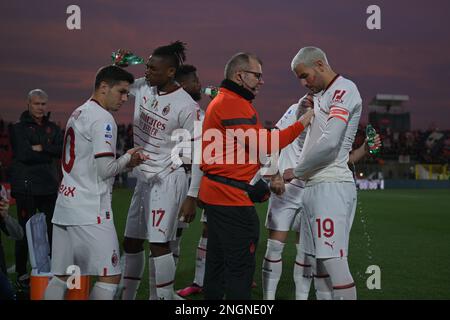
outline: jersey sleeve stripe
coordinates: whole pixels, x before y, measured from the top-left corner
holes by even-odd
[[[111,152],[103,152],[105,153],[101,153],[95,154],[94,158],[97,159],[97,158],[108,157],[115,157],[115,154]]]
[[[228,126],[243,125],[254,125],[257,123],[257,119],[255,114],[252,118],[240,118],[226,119],[221,121],[222,125],[226,127]]]
[[[331,106],[330,109],[330,114],[333,113],[344,114],[348,115],[349,114],[348,110],[345,109],[340,107],[335,106]]]
[[[327,119],[330,120],[332,118],[336,118],[341,120],[345,122],[347,125],[348,121],[346,118],[345,118],[341,116],[337,115],[329,115],[331,116]]]

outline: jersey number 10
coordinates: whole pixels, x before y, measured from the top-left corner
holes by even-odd
[[[73,167],[75,159],[75,135],[74,131],[72,127],[69,127],[66,132],[64,139],[63,153],[62,156],[62,166],[65,172],[70,173]],[[66,150],[68,140],[68,138],[70,142],[69,151],[69,158],[67,162],[66,159],[67,155]]]

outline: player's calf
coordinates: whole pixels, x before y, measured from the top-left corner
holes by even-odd
[[[284,243],[276,240],[268,239],[266,253],[263,262],[262,271],[263,293],[263,300],[274,300],[278,283],[281,276],[282,270],[282,254],[284,247]]]

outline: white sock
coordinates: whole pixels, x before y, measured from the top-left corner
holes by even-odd
[[[346,256],[341,258],[319,259],[318,263],[321,262],[324,266],[330,276],[331,282],[333,286],[333,300],[356,300],[356,287],[350,272]]]
[[[311,264],[313,265],[314,281],[315,292],[317,300],[333,300],[332,291],[332,286],[330,278],[322,262],[317,265],[317,260],[312,256],[308,256],[311,260]]]
[[[156,288],[155,270],[155,266],[154,259],[151,255],[149,258],[149,300],[158,300],[158,298]]]
[[[181,235],[174,240],[170,241],[170,248],[172,252],[175,264],[176,266],[178,263],[180,253],[180,251]]]
[[[55,276],[53,276],[48,285],[45,291],[44,296],[44,300],[64,300],[67,289],[67,285],[66,281],[64,281]]]
[[[262,271],[263,293],[263,300],[274,300],[278,283],[281,276],[282,270],[282,254],[285,244],[281,242],[276,240],[268,239],[266,253],[263,262]]]
[[[203,287],[204,276],[205,270],[206,254],[207,242],[207,238],[201,237],[199,241],[198,247],[196,251],[196,264],[194,281],[193,282],[198,285],[198,286]]]
[[[135,300],[138,288],[139,288],[145,265],[145,250],[137,253],[124,253],[125,262],[122,275],[123,285],[122,300]]]
[[[175,273],[175,264],[172,253],[170,253],[165,255],[157,257],[153,257],[155,268],[156,292],[159,300],[173,300],[174,291],[173,289]]]
[[[305,253],[301,252],[299,244],[296,244],[297,252],[294,268],[293,276],[295,285],[296,300],[307,300],[309,294],[311,283],[313,276],[311,263],[310,265],[308,261]]]
[[[113,300],[118,284],[108,283],[97,281],[94,286],[90,294],[89,300]]]

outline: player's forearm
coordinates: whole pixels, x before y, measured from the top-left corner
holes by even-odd
[[[354,150],[352,150],[349,156],[349,160],[348,163],[355,163],[362,159],[367,155],[366,150],[366,143],[363,143],[360,147]]]
[[[191,174],[191,181],[189,189],[187,195],[191,197],[197,198],[198,196],[200,185],[201,179],[203,175],[203,173],[200,169],[200,168],[199,164],[192,164]]]
[[[97,166],[98,170],[98,174],[101,178],[105,180],[109,178],[113,177],[120,173],[124,171],[132,156],[128,153],[126,153],[117,159],[110,157],[104,157],[95,159]]]
[[[343,133],[345,132],[346,124],[340,120],[335,118],[330,118],[323,134],[316,142],[304,155],[298,166],[294,170],[295,176],[299,178],[306,178],[314,171],[326,166],[336,159],[342,140]]]
[[[20,240],[23,238],[24,234],[23,230],[19,223],[13,218],[7,215],[4,219],[5,227],[7,231],[7,234],[14,240]]]

